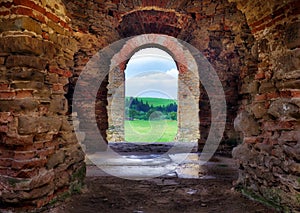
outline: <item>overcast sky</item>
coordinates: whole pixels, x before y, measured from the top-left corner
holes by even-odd
[[[174,61],[170,55],[164,51],[157,48],[146,48],[148,49],[143,49],[134,54],[128,63],[125,72],[125,78],[126,80],[125,85],[125,90],[126,96],[139,97],[155,97],[173,99],[177,99],[178,79],[178,73],[176,65]]]

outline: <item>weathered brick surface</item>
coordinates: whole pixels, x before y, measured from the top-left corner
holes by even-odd
[[[274,202],[274,197],[277,205],[292,209],[299,209],[299,125],[300,90],[299,85],[300,53],[299,34],[300,12],[298,0],[275,1],[241,0],[224,0],[217,2],[212,0],[198,1],[139,1],[57,0],[13,0],[0,2],[0,166],[0,179],[1,201],[41,207],[67,190],[71,184],[80,184],[80,180],[72,179],[72,174],[84,171],[83,155],[73,133],[73,127],[68,124],[66,113],[72,106],[72,96],[77,79],[89,59],[102,48],[122,38],[145,33],[159,33],[176,37],[189,43],[202,52],[217,72],[224,88],[227,104],[227,122],[223,140],[229,142],[241,139],[242,144],[234,150],[234,156],[242,167],[239,183],[245,188]],[[109,119],[107,111],[109,79],[106,75],[97,94],[96,111],[97,124],[105,140]],[[210,116],[211,106],[204,88],[194,88],[190,84],[191,88],[202,91],[199,102],[200,112],[199,116],[201,137],[200,144],[205,141],[211,124]],[[241,136],[233,129],[235,117],[237,130],[242,132]],[[183,74],[188,71],[185,67],[179,66]],[[176,47],[169,45],[170,50],[176,53]],[[119,69],[124,69],[126,63],[121,63]],[[79,125],[84,126],[89,121],[85,121]],[[77,115],[82,116],[86,112],[81,112]],[[180,51],[175,55],[180,58]],[[88,90],[84,95],[89,95]]]
[[[68,23],[70,19],[66,16],[64,5],[59,1],[14,0],[7,2],[1,1],[0,44],[0,63],[1,67],[0,82],[0,204],[10,203],[8,205],[30,208],[39,208],[59,196],[61,191],[71,192],[70,185],[80,185],[83,175],[72,178],[77,168],[84,167],[83,156],[80,147],[74,148],[77,141],[66,115],[67,109],[64,86],[68,83],[68,78],[73,74],[69,71],[73,68],[73,56],[77,48],[77,43],[72,35],[72,31]],[[62,181],[57,181],[58,177],[62,172],[61,167],[65,173]]]
[[[242,91],[249,94],[242,99],[248,99],[241,106],[241,113],[247,112],[254,115],[255,121],[259,124],[261,133],[251,140],[244,138],[244,143],[236,148],[234,152],[234,156],[239,162],[243,170],[241,170],[239,183],[245,188],[255,194],[264,197],[273,202],[276,196],[276,205],[290,209],[299,209],[299,202],[294,198],[299,196],[298,188],[300,183],[295,180],[299,178],[299,169],[297,159],[300,138],[299,135],[300,128],[297,124],[299,121],[299,105],[296,103],[299,98],[297,94],[300,89],[299,78],[299,70],[300,66],[299,61],[299,2],[291,0],[284,3],[277,1],[269,1],[269,7],[265,6],[263,2],[247,1],[234,1],[245,15],[248,23],[255,38],[255,42],[257,45],[258,61],[257,62],[258,68],[257,72],[249,76],[257,82],[258,90],[254,92],[249,89]],[[250,88],[252,83],[245,78],[242,82],[245,88]],[[256,157],[254,158],[249,154],[250,152]],[[268,179],[264,174],[267,174]]]

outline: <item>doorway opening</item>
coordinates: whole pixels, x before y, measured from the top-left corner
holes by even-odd
[[[161,49],[149,47],[139,50],[131,57],[127,64],[125,71],[125,120],[124,124],[125,136],[125,141],[130,142],[172,142],[176,139],[178,128],[177,116],[178,106],[177,100],[178,94],[178,69],[176,63],[170,54]]]
[[[177,134],[173,141],[175,143],[193,143],[198,142],[200,137],[199,126],[199,112],[200,84],[199,79],[198,66],[193,56],[188,49],[184,49],[182,44],[174,38],[162,35],[152,34],[146,34],[139,37],[135,37],[129,40],[122,46],[121,50],[112,57],[110,65],[110,70],[108,78],[107,93],[107,104],[108,126],[106,133],[108,143],[121,142],[125,142],[125,123],[129,120],[134,120],[136,116],[144,117],[140,114],[132,115],[136,112],[132,110],[129,115],[130,105],[133,105],[132,102],[137,102],[136,97],[140,103],[140,97],[148,97],[154,94],[159,97],[167,99],[176,100],[177,95],[177,114],[166,114],[163,116],[177,117]],[[162,80],[155,79],[152,81],[160,86],[173,86],[177,83],[177,91],[169,92],[171,90],[161,90],[157,91],[157,87],[139,90],[136,93],[130,94],[130,86],[140,84],[141,80],[134,80],[128,83],[129,76],[125,79],[125,75],[130,75],[130,73],[127,69],[130,65],[132,58],[141,58],[133,55],[142,53],[147,50],[161,51],[164,56],[173,61],[173,67],[161,72],[160,68],[150,68],[150,73],[143,70],[139,70],[134,75],[140,76],[150,80],[149,74],[164,75],[169,81],[177,77],[173,83],[162,84]],[[163,113],[156,109],[153,113],[147,113],[152,115],[145,118],[154,120],[161,117]],[[151,143],[161,137],[160,131],[164,133],[164,128],[159,128],[159,132],[152,131],[156,138],[151,140]],[[151,105],[149,100],[143,100],[143,104],[139,103],[142,107],[147,107],[147,101],[150,109]],[[160,64],[155,61],[149,64],[149,67]],[[126,99],[127,97],[128,110],[125,110]],[[145,142],[144,137],[138,142]],[[176,108],[174,102],[172,107]],[[159,54],[150,54],[154,56]],[[161,60],[165,57],[159,57]],[[176,68],[177,73],[173,68]]]

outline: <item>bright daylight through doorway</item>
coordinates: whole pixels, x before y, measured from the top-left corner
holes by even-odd
[[[135,53],[128,62],[125,72],[125,140],[128,142],[173,142],[177,134],[178,125],[177,122],[177,104],[178,82],[178,70],[175,62],[171,56],[166,52],[157,48],[145,48]]]

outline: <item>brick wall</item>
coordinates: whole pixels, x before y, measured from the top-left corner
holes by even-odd
[[[0,200],[1,207],[7,205],[11,206],[33,208],[40,207],[59,197],[79,188],[85,173],[84,156],[78,144],[67,116],[67,102],[64,96],[65,92],[65,85],[68,84],[68,79],[72,74],[71,70],[74,64],[73,55],[77,48],[77,44],[72,35],[73,33],[68,23],[70,19],[65,15],[64,5],[59,1],[45,1],[15,0],[13,1],[1,1],[0,6],[0,32],[1,36],[0,41],[0,125],[0,189],[1,193]]]
[[[218,74],[224,88],[228,108],[226,128],[223,139],[228,144],[241,140],[242,142],[233,152],[241,168],[239,183],[247,194],[263,196],[267,200],[272,200],[272,204],[289,208],[299,209],[299,89],[299,4],[296,0],[277,1],[273,0],[263,1],[234,0],[174,1],[127,1],[72,0],[56,1],[32,0],[8,0],[0,3],[0,147],[0,176],[1,202],[6,204],[39,207],[60,195],[76,189],[84,175],[83,155],[66,116],[72,111],[72,96],[78,77],[89,60],[101,49],[118,40],[128,36],[146,33],[158,33],[173,36],[187,42],[197,48],[207,58]],[[105,140],[108,126],[107,96],[108,75],[99,87],[96,108],[98,126]],[[200,86],[201,96],[199,103],[200,112],[199,116],[201,137],[200,144],[204,143],[210,127],[210,113],[211,109],[205,89]],[[88,120],[81,124],[81,128],[88,124]],[[84,115],[83,111],[78,116]]]
[[[237,128],[243,136],[243,143],[234,150],[234,156],[238,161],[241,166],[239,183],[244,188],[246,192],[252,196],[260,196],[281,210],[292,208],[299,210],[300,206],[299,201],[299,189],[300,185],[299,180],[300,171],[299,156],[299,143],[300,139],[299,130],[299,94],[300,90],[299,77],[300,60],[299,56],[300,50],[299,30],[300,6],[298,1],[287,1],[283,2],[277,1],[259,2],[244,1],[238,3],[238,7],[246,15],[247,21],[255,38],[254,48],[258,63],[258,68],[256,72],[252,73],[247,73],[246,77],[242,79],[243,85],[243,89],[239,92],[242,96],[242,104],[240,107],[240,112],[235,123]]]

